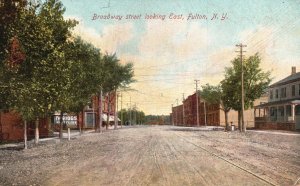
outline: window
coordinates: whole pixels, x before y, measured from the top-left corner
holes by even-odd
[[[276,94],[275,96],[276,100],[278,97],[278,89],[276,89],[275,94]]]
[[[270,117],[271,121],[276,121],[277,119],[277,108],[275,107],[271,107],[270,110]]]
[[[281,93],[280,97],[283,98],[287,97],[286,96],[286,88],[284,87],[285,88],[281,88]]]
[[[291,105],[287,105],[286,108],[286,114],[287,116],[291,116],[292,115],[291,110]]]
[[[270,90],[270,99],[273,99],[273,90]]]
[[[277,108],[279,109],[278,110],[277,113],[278,111],[278,116],[282,116],[283,118],[284,114],[284,108],[285,107],[281,106]]]
[[[295,96],[295,91],[296,93],[295,89],[295,85],[292,85],[292,96]]]

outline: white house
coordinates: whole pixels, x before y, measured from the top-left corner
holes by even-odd
[[[291,130],[300,130],[300,72],[296,73],[296,67],[292,67],[292,71],[291,75],[269,86],[269,97],[268,102],[255,106],[255,127],[261,129],[268,129]]]

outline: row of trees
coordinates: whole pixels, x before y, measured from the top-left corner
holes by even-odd
[[[146,123],[145,122],[145,113],[142,111],[136,110],[138,109],[132,108],[134,109],[121,109],[118,113],[118,118],[121,118],[122,121],[120,122],[124,122],[125,125],[142,124]]]
[[[59,0],[47,0],[43,3],[39,4],[33,4],[29,3],[25,0],[1,0],[0,7],[0,83],[1,109],[6,109],[13,110],[19,113],[24,122],[24,133],[25,143],[27,138],[26,134],[27,122],[31,121],[35,121],[36,125],[35,142],[38,143],[39,137],[38,128],[39,118],[49,116],[55,111],[60,111],[61,115],[66,112],[71,112],[78,113],[82,111],[84,106],[88,104],[92,96],[98,96],[102,102],[102,95],[129,85],[133,80],[133,65],[130,63],[122,65],[115,54],[102,54],[99,49],[77,37],[72,36],[71,30],[77,25],[77,20],[65,20],[63,16],[65,10],[62,4]],[[99,126],[102,121],[102,117],[100,117]],[[101,103],[99,109],[102,113]]]
[[[260,68],[261,59],[258,53],[254,55],[247,58],[241,63],[240,58],[236,58],[231,61],[232,66],[225,68],[225,78],[221,81],[219,85],[214,86],[209,84],[202,86],[201,97],[209,103],[214,104],[220,104],[220,109],[224,111],[225,115],[226,130],[228,127],[228,112],[232,109],[238,112],[238,121],[239,129],[244,133],[247,127],[241,122],[242,102],[241,103],[242,97],[241,88],[242,84],[241,77],[242,67],[244,72],[244,109],[248,109],[253,108],[254,101],[262,96],[265,92],[271,80],[269,71],[265,72]]]

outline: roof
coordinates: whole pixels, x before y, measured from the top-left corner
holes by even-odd
[[[296,81],[300,81],[300,72],[293,74],[275,83],[271,85],[270,84],[270,88],[272,88],[276,86],[285,85],[283,84],[291,83]]]
[[[277,105],[286,104],[300,104],[300,100],[290,99],[288,100],[283,100],[271,102],[264,103],[259,105],[255,106],[255,108],[261,108],[269,106]]]

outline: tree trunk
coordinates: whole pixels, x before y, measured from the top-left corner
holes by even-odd
[[[39,119],[37,116],[35,123],[35,144],[38,144],[39,142]]]
[[[118,105],[117,92],[115,88],[115,102],[114,117],[114,130],[118,129],[117,128],[118,122],[117,117],[117,113]]]
[[[82,120],[80,124],[80,134],[84,133],[83,132],[84,118],[84,113],[85,113],[83,109],[82,111]]]
[[[24,124],[24,149],[27,149],[27,122],[25,119]]]
[[[109,123],[110,109],[110,93],[108,93],[108,95],[107,100],[108,98],[107,103],[107,107],[108,105],[107,112],[107,117],[106,130],[108,130]]]
[[[98,111],[99,115],[99,132],[102,132],[102,123],[103,121],[102,116],[103,114],[102,109],[103,111],[102,106],[102,89],[100,90],[99,101],[99,108],[98,106],[99,112]]]
[[[245,132],[246,132],[246,126],[245,119],[245,115],[243,115],[243,118],[242,122],[243,120],[242,125],[242,131]]]
[[[240,131],[241,132],[242,132],[241,119],[241,111],[238,111],[238,127]]]
[[[225,130],[226,132],[229,128],[228,117],[228,112],[230,111],[225,111],[224,109],[225,119]]]
[[[62,133],[63,119],[63,111],[61,111],[60,114],[60,125],[59,138],[62,139]]]
[[[81,125],[79,121],[79,112],[77,112],[77,124],[79,129],[80,135],[81,133]]]

